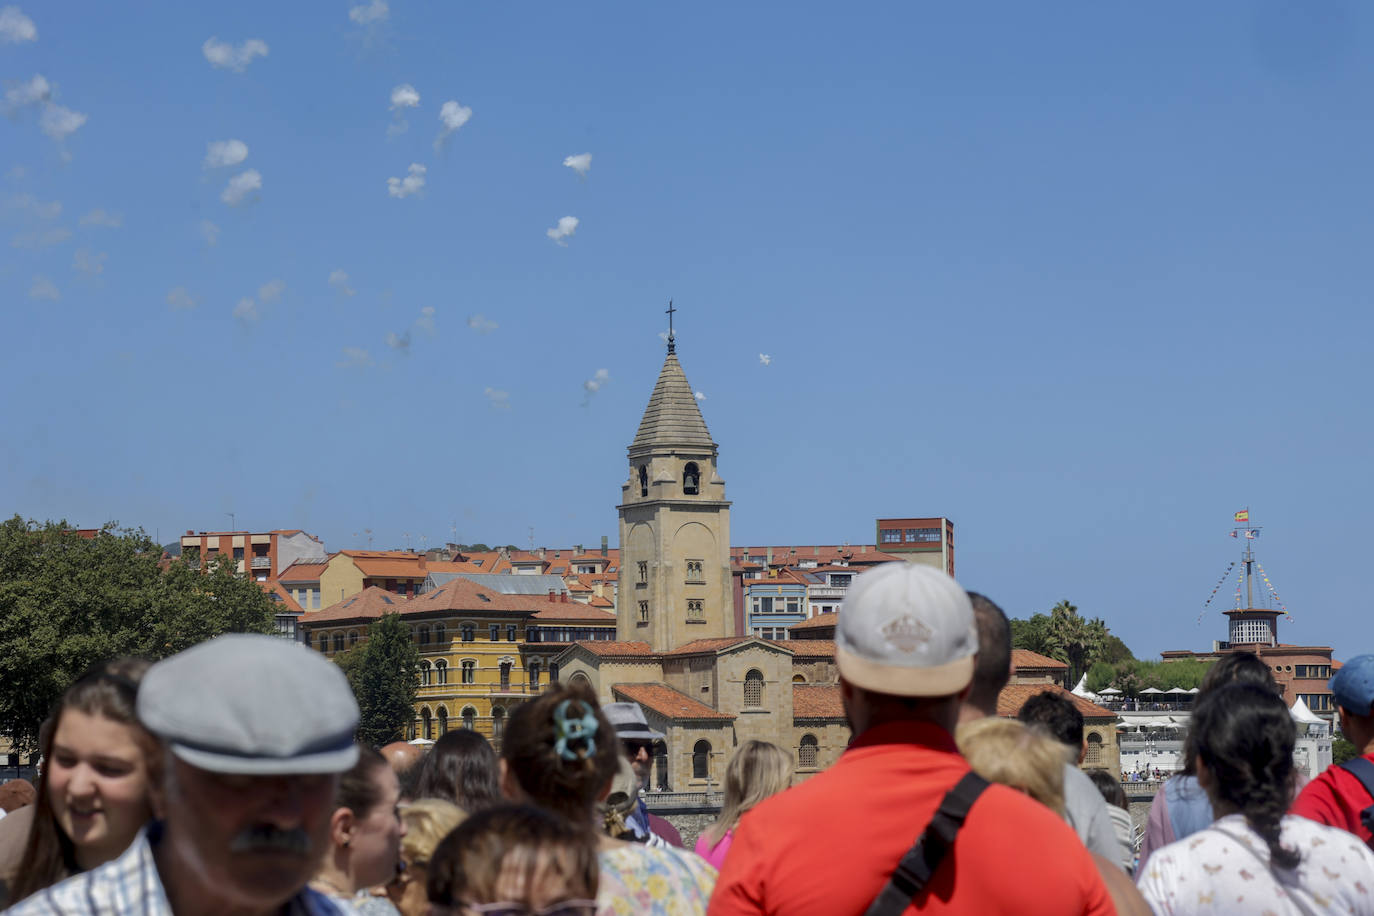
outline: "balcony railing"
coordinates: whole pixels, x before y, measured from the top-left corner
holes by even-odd
[[[271,561],[270,557],[256,557],[256,556],[251,559],[251,568],[256,569],[270,569]]]

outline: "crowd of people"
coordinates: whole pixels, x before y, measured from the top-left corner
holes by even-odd
[[[498,752],[475,731],[452,730],[427,749],[399,741],[377,750],[355,742],[359,710],[340,668],[271,636],[225,635],[156,663],[119,658],[93,670],[68,688],[40,732],[41,767],[36,787],[19,779],[0,786],[0,904],[13,914],[384,916],[538,916],[971,913],[1065,914],[1374,913],[1374,655],[1354,657],[1332,679],[1342,730],[1363,755],[1304,784],[1293,766],[1295,727],[1269,668],[1247,652],[1228,654],[1210,669],[1199,693],[1185,744],[1183,772],[1166,782],[1152,804],[1138,856],[1122,785],[1105,770],[1085,771],[1083,717],[1063,691],[1048,690],[1026,701],[1015,719],[997,717],[997,697],[1010,678],[1008,619],[995,603],[928,567],[894,562],[857,576],[836,623],[836,666],[853,740],[834,766],[796,785],[791,752],[757,739],[740,743],[725,768],[721,815],[686,849],[679,831],[644,804],[654,742],[663,740],[636,703],[600,703],[587,688],[558,682],[512,711]]]

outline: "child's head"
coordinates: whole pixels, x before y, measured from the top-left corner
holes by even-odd
[[[474,913],[520,916],[533,912],[542,916],[592,916],[595,912],[599,870],[595,835],[546,810],[526,805],[501,805],[472,815],[448,835],[436,849],[429,865],[427,891],[432,913],[447,912],[462,916]]]

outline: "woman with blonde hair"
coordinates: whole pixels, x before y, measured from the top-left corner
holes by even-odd
[[[1063,783],[1064,767],[1064,752],[1062,746],[1047,734],[1016,720],[989,716],[963,724],[957,730],[956,739],[959,749],[974,771],[989,781],[1009,786],[1023,792],[1063,817],[1065,812]]]
[[[462,823],[467,816],[464,810],[451,802],[435,798],[424,798],[402,806],[401,819],[405,830],[400,849],[402,868],[391,882],[386,885],[387,896],[403,916],[424,916],[428,907],[426,892],[427,881],[435,851],[441,840]]]
[[[792,756],[774,744],[758,740],[750,740],[738,749],[727,765],[725,776],[725,795],[720,817],[697,840],[695,852],[716,868],[720,868],[732,843],[734,830],[743,814],[771,796],[789,788],[793,769]]]

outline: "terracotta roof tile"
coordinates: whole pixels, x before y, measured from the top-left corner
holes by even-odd
[[[791,625],[788,630],[792,632],[803,631],[815,629],[831,628],[835,627],[838,617],[838,613],[833,613],[823,614]]]
[[[641,641],[617,641],[585,640],[574,643],[595,655],[606,657],[612,657],[617,656],[628,657],[654,656],[653,650],[649,643]]]
[[[615,625],[616,615],[580,602],[559,603],[551,603],[547,603],[533,614],[533,619],[537,621],[563,620]]]
[[[833,718],[844,719],[845,715],[839,686],[832,686],[793,685],[793,718]]]
[[[750,636],[739,636],[735,637],[698,639],[688,642],[664,654],[668,656],[679,656],[709,653],[733,646],[754,638]]]
[[[313,624],[356,619],[375,619],[386,613],[400,613],[408,603],[405,599],[373,585],[357,594],[321,610],[304,614],[299,623],[308,626]]]
[[[600,608],[614,608],[614,603],[606,598],[598,596],[593,596],[587,602],[589,606]]]
[[[295,613],[299,613],[303,610],[286,589],[277,582],[259,582],[259,586],[268,594],[276,596],[276,601],[284,608]]]
[[[1051,668],[1067,670],[1068,666],[1063,662],[1026,649],[1012,649],[1011,662],[1013,670],[1021,668]]]
[[[459,577],[408,602],[405,609],[406,615],[431,612],[457,612],[531,614],[542,604],[550,604],[543,596],[527,596],[505,595],[480,585],[470,579]]]
[[[1069,698],[1086,719],[1099,718],[1117,718],[1117,713],[1075,695],[1065,688],[1054,685],[1038,684],[1027,684],[1023,685],[1007,685],[999,694],[997,702],[997,714],[1003,717],[1014,718],[1028,699],[1043,692],[1056,692]]]
[[[296,561],[280,573],[277,578],[279,582],[296,583],[318,582],[322,573],[327,567],[328,560],[317,562],[306,562]]]
[[[810,639],[799,639],[795,640],[771,641],[792,651],[794,658],[807,657],[828,657],[833,658],[835,654],[835,644],[834,640]]]
[[[636,703],[669,719],[719,720],[730,721],[736,717],[718,711],[662,683],[641,683],[637,684],[613,684],[612,691],[619,697]]]

